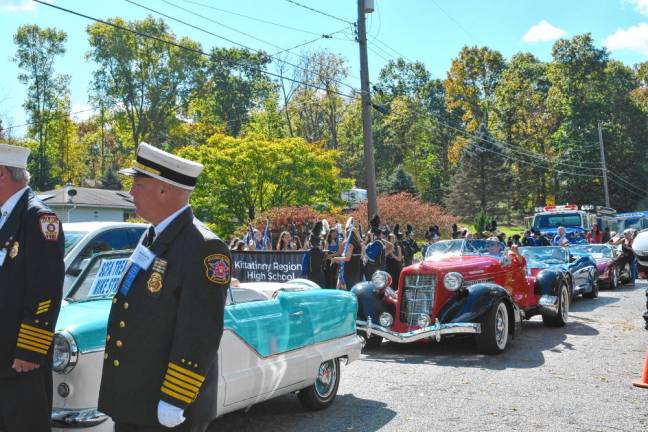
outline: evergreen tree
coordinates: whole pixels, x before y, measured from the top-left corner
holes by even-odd
[[[491,215],[505,212],[505,209],[499,209],[500,203],[505,202],[510,189],[511,177],[507,163],[507,158],[502,148],[487,131],[485,127],[481,126],[462,151],[460,163],[455,173],[451,178],[447,197],[444,202],[453,214],[467,218],[473,218],[478,210],[482,209]]]
[[[104,189],[115,190],[122,190],[122,184],[120,179],[114,166],[110,165],[112,166],[108,166],[104,172],[102,179],[102,184]]]
[[[387,194],[394,194],[402,192],[406,192],[412,195],[417,195],[418,191],[411,176],[400,166],[387,178],[379,182],[379,192]]]

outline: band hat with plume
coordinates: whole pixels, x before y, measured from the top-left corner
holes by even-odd
[[[196,184],[197,178],[203,170],[203,165],[193,161],[176,156],[146,143],[142,142],[137,149],[136,159],[132,168],[123,169],[119,171],[120,174],[130,176],[142,175],[151,177],[168,183],[186,190],[193,190]]]
[[[370,231],[375,235],[380,235],[382,231],[381,232],[380,225],[380,218],[378,214],[375,214],[370,221]]]
[[[26,169],[27,167],[27,161],[31,151],[29,148],[17,146],[6,144],[0,144],[0,165],[10,167]]]

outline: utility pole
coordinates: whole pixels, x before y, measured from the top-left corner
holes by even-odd
[[[358,11],[357,34],[360,51],[360,66],[361,88],[362,112],[362,118],[364,145],[364,163],[368,202],[368,216],[369,220],[378,213],[375,177],[374,153],[371,117],[371,99],[369,87],[369,82],[366,28],[365,13],[373,12],[373,0],[358,0]]]
[[[608,187],[607,174],[604,146],[602,134],[602,123],[600,120],[598,123],[598,133],[600,149],[601,160],[603,179],[604,190],[605,200],[605,206],[610,208],[610,203]]]

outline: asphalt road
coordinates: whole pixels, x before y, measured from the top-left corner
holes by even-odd
[[[255,405],[246,413],[241,411],[216,419],[208,431],[313,431],[502,431],[515,430],[544,431],[648,431],[648,389],[634,388],[630,382],[640,376],[648,341],[648,331],[643,329],[644,291],[648,283],[639,280],[635,286],[626,286],[616,291],[601,291],[598,300],[577,299],[572,305],[569,324],[561,329],[544,328],[538,317],[524,323],[522,333],[503,355],[481,356],[468,340],[414,345],[383,344],[380,349],[363,355],[362,359],[342,368],[342,380],[336,401],[329,409],[315,413],[303,410],[294,394]]]

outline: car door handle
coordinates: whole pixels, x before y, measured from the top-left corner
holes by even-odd
[[[304,315],[304,311],[302,310],[298,310],[300,311],[291,312],[290,315],[295,317],[302,316]]]

